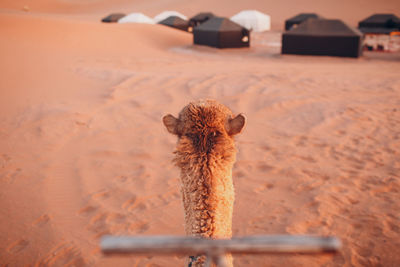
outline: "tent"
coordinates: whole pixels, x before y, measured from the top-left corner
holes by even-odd
[[[313,13],[301,13],[285,21],[285,30],[289,30],[297,26],[301,23],[311,18],[318,19],[322,19],[322,17],[317,14]]]
[[[340,20],[309,19],[290,31],[286,31],[282,36],[282,54],[322,55],[349,57],[360,57],[362,50],[362,34],[356,29],[350,27]]]
[[[389,34],[394,31],[400,31],[400,19],[396,16],[393,14],[375,14],[359,22],[358,26],[359,30],[365,33],[366,33]]]
[[[141,13],[132,13],[118,20],[118,23],[140,23],[155,24],[153,20],[147,16]]]
[[[171,16],[159,22],[159,24],[165,25],[170,27],[185,31],[190,31],[191,27],[189,27],[189,23],[188,21],[176,16]]]
[[[198,13],[198,14],[190,18],[189,23],[190,26],[194,27],[199,25],[205,22],[211,18],[215,17],[215,15],[213,13],[209,12],[201,12],[203,13]]]
[[[113,23],[118,22],[119,19],[125,16],[125,14],[121,13],[113,13],[109,15],[102,19],[102,22],[109,23]]]
[[[188,20],[188,18],[184,15],[176,11],[164,11],[162,12],[153,18],[153,20],[157,23],[158,23],[168,18],[169,17],[173,16],[181,18],[183,20]]]
[[[231,20],[244,27],[255,32],[260,32],[270,30],[271,24],[270,20],[270,16],[255,10],[244,10],[231,17]]]
[[[228,48],[249,47],[250,39],[250,32],[245,28],[226,18],[214,17],[193,29],[194,44],[205,45],[220,48]]]

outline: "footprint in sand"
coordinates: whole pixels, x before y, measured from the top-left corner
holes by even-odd
[[[304,170],[301,170],[301,172],[310,177],[314,179],[320,180],[324,182],[329,180],[330,178],[329,176],[325,174],[312,171],[306,169],[302,169]]]
[[[106,221],[109,224],[124,224],[126,221],[126,216],[122,214],[118,213],[112,213],[107,216]]]
[[[37,262],[34,266],[72,266],[81,267],[88,265],[88,261],[83,257],[79,248],[72,244],[62,243],[64,244],[60,244],[53,249],[43,258]]]
[[[392,235],[396,233],[399,233],[400,231],[400,227],[396,222],[392,221],[385,221],[384,224],[384,230],[389,233],[388,234]]]
[[[107,229],[105,229],[105,231],[97,233],[97,237],[100,237],[106,234],[118,234],[116,235],[122,234],[126,234],[127,230],[129,227],[129,223],[127,218],[125,215],[118,213],[112,213],[107,215],[106,219]]]
[[[127,222],[127,218],[125,215],[118,213],[99,213],[92,218],[88,227],[88,229],[93,231],[95,234],[95,239],[105,235],[114,234],[118,234],[125,233],[128,226]]]
[[[267,183],[255,189],[254,188],[254,192],[258,193],[262,192],[266,190],[270,190],[274,188],[274,184],[270,183]]]
[[[8,252],[11,253],[18,253],[25,249],[29,244],[28,240],[20,239],[10,245],[7,249]]]
[[[350,177],[354,178],[359,177],[360,172],[359,171],[345,168],[338,168],[340,169],[340,173],[342,173],[344,177],[347,177],[347,178],[343,178],[348,180],[348,176],[349,177]]]
[[[334,133],[338,136],[343,136],[347,134],[347,132],[343,130],[339,130]]]
[[[234,171],[233,176],[233,177],[242,178],[246,176],[246,173],[241,170],[237,170],[239,171]]]
[[[296,137],[294,141],[295,141],[295,145],[298,146],[302,146],[302,147],[306,146],[308,141],[308,137],[306,136],[298,136],[300,137]]]
[[[297,184],[292,185],[291,188],[294,192],[299,193],[312,191],[316,189],[321,187],[323,184],[323,182],[318,180],[312,180],[314,181],[305,182]]]
[[[129,227],[129,231],[136,234],[141,233],[143,233],[147,231],[150,227],[149,223],[145,222],[133,222],[135,223],[131,223]]]
[[[105,224],[107,217],[108,214],[106,213],[99,213],[97,214],[91,218],[90,223],[90,224],[95,226],[97,225],[101,225]]]
[[[11,162],[11,156],[10,158],[7,154],[3,154],[0,158],[0,168],[4,168],[8,163],[10,160]]]
[[[95,215],[90,219],[90,222],[86,229],[88,229],[96,233],[97,235],[95,236],[100,236],[106,234],[110,234],[110,230],[106,222],[108,214],[106,213],[99,213]]]
[[[139,204],[135,206],[134,209],[139,211],[143,211],[149,208],[148,207],[146,204],[145,204],[141,202],[142,203],[137,203]]]
[[[109,198],[110,194],[110,192],[106,190],[102,190],[102,191],[95,193],[92,195],[92,198],[96,200],[102,199],[106,199]]]
[[[313,143],[312,146],[316,148],[318,148],[325,149],[329,147],[330,146],[326,143],[322,143],[317,141],[318,142]]]
[[[263,163],[261,165],[260,163],[257,167],[257,169],[261,171],[262,172],[268,172],[274,169],[274,167]]]
[[[117,182],[122,184],[127,182],[128,181],[128,177],[123,175],[121,176],[119,176],[114,179],[117,181]]]
[[[365,164],[364,161],[353,156],[349,156],[345,157],[348,162],[349,162],[352,167],[359,170],[363,169]]]
[[[126,210],[131,211],[137,207],[138,207],[140,203],[137,201],[137,197],[134,195],[122,204],[122,208]]]
[[[266,151],[271,151],[272,149],[270,146],[266,145],[262,145],[261,148],[262,149]]]
[[[17,168],[11,171],[7,172],[6,173],[3,177],[4,177],[4,181],[8,182],[6,183],[12,184],[15,180],[17,176],[22,170],[21,168]]]
[[[313,157],[309,156],[295,155],[295,157],[301,160],[311,163],[317,163],[317,159],[316,161]]]
[[[83,121],[76,120],[75,123],[77,126],[84,127],[88,127],[89,129],[89,127],[88,123],[87,123]]]
[[[45,214],[43,215],[34,221],[32,225],[35,226],[40,227],[46,224],[51,220],[51,216],[47,215],[49,214]]]
[[[390,177],[386,178],[384,178],[379,181],[370,191],[370,195],[381,198],[385,200],[386,198],[387,193],[399,193],[400,191],[400,184],[397,180],[397,179]]]
[[[97,207],[95,207],[90,205],[84,207],[78,211],[78,215],[85,216],[85,217],[88,216],[92,215],[93,213],[97,211]]]

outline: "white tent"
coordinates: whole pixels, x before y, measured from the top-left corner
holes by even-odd
[[[187,20],[187,17],[184,15],[176,11],[164,11],[162,12],[153,18],[153,20],[157,23],[171,16],[175,16],[179,17],[184,20]]]
[[[255,32],[260,32],[270,30],[270,26],[271,24],[270,20],[270,16],[255,10],[244,10],[231,17],[230,19],[240,25],[246,28]]]
[[[118,23],[140,23],[155,24],[154,20],[147,16],[141,13],[132,13],[118,20]]]

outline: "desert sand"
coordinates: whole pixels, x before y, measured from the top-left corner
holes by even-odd
[[[316,12],[328,18],[339,18],[351,25],[375,12],[399,13],[400,1],[254,1],[238,2],[224,1],[150,1],[2,0],[0,6],[0,267],[31,266],[183,266],[184,258],[180,256],[147,256],[105,257],[100,252],[99,239],[103,234],[156,235],[168,234],[183,235],[183,211],[180,193],[179,169],[171,163],[176,140],[162,125],[161,119],[167,112],[175,115],[190,101],[203,98],[215,99],[247,117],[246,129],[236,139],[238,154],[233,174],[236,195],[233,223],[234,236],[266,234],[305,234],[338,236],[344,246],[336,255],[235,256],[235,266],[400,266],[400,54],[365,53],[360,59],[280,55],[280,37],[284,20],[302,11]],[[231,16],[243,9],[256,9],[271,15],[273,31],[252,35],[251,48],[221,50],[193,45],[190,34],[159,25],[100,24],[100,19],[112,12],[142,12],[151,17],[164,10],[176,10],[190,17],[201,11],[211,11],[223,16]]]

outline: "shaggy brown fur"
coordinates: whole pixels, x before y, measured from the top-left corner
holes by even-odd
[[[187,235],[209,238],[230,238],[232,234],[232,216],[234,197],[234,190],[232,180],[232,169],[236,155],[233,136],[241,132],[245,123],[245,118],[241,113],[233,118],[231,111],[223,105],[211,100],[191,102],[181,111],[178,118],[168,115],[163,118],[164,124],[169,132],[178,136],[178,142],[174,162],[181,170],[182,192],[185,215],[185,228]],[[203,266],[204,257],[199,257],[192,266]],[[232,266],[232,259],[229,254],[226,259],[229,266]]]

